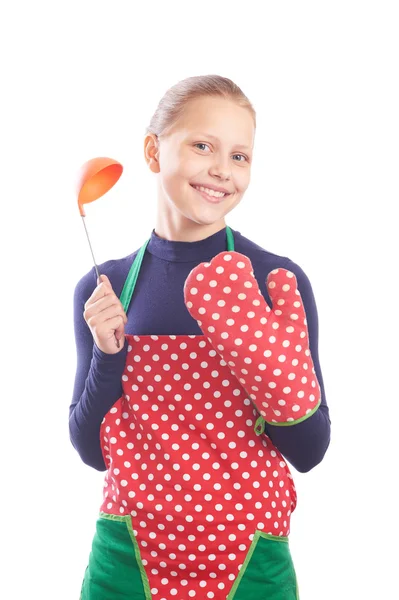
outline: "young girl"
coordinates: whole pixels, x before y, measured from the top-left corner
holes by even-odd
[[[217,76],[191,77],[172,87],[161,100],[145,137],[145,160],[157,179],[158,203],[156,226],[144,247],[123,259],[109,261],[100,266],[101,281],[96,281],[94,268],[78,282],[75,292],[75,328],[78,362],[73,399],[70,409],[70,436],[84,463],[106,473],[103,498],[80,600],[133,600],[241,599],[293,600],[299,597],[294,567],[289,550],[290,517],[296,505],[296,493],[286,458],[299,472],[307,472],[322,460],[330,440],[330,422],[318,356],[318,316],[311,285],[303,270],[288,258],[271,253],[225,225],[225,217],[241,200],[249,184],[255,132],[255,112],[248,99],[231,80]]]

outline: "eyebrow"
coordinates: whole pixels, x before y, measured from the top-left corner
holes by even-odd
[[[203,132],[195,132],[191,135],[198,135],[202,136],[215,140],[219,142],[220,140],[215,136],[211,134]],[[234,148],[235,147],[238,149],[248,150],[252,150],[252,148],[246,145],[240,144],[234,144]]]

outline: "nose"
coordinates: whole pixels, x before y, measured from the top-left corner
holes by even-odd
[[[228,158],[223,159],[220,155],[219,157],[215,157],[215,161],[211,166],[209,171],[211,176],[224,180],[229,180],[231,177],[231,170],[230,159]]]

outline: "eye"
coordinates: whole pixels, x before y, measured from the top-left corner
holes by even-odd
[[[203,143],[198,143],[194,145],[197,147],[202,146],[208,147],[209,149],[209,146],[207,144]],[[203,149],[201,148],[200,148],[201,150]]]
[[[194,146],[199,148],[200,150],[205,151],[205,147],[206,148],[210,149],[210,146],[208,144],[204,143],[198,143],[194,144]],[[241,159],[234,162],[244,162],[249,160],[248,157],[242,154],[234,154],[233,157],[241,157]]]

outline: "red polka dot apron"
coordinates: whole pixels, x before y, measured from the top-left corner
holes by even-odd
[[[92,548],[82,587],[81,600],[187,600],[192,598],[222,600],[294,600],[299,599],[295,572],[288,544],[291,514],[296,507],[296,492],[289,468],[282,456],[264,432],[265,422],[281,425],[292,425],[311,415],[320,404],[320,392],[309,351],[305,316],[294,274],[279,268],[268,275],[267,286],[274,306],[272,311],[260,293],[248,258],[234,251],[233,232],[227,227],[227,251],[193,269],[183,287],[186,307],[200,325],[203,335],[126,335],[128,350],[122,381],[123,394],[105,416],[100,429],[101,444],[106,467],[104,495]],[[133,263],[121,295],[122,303],[127,313],[148,240]]]

